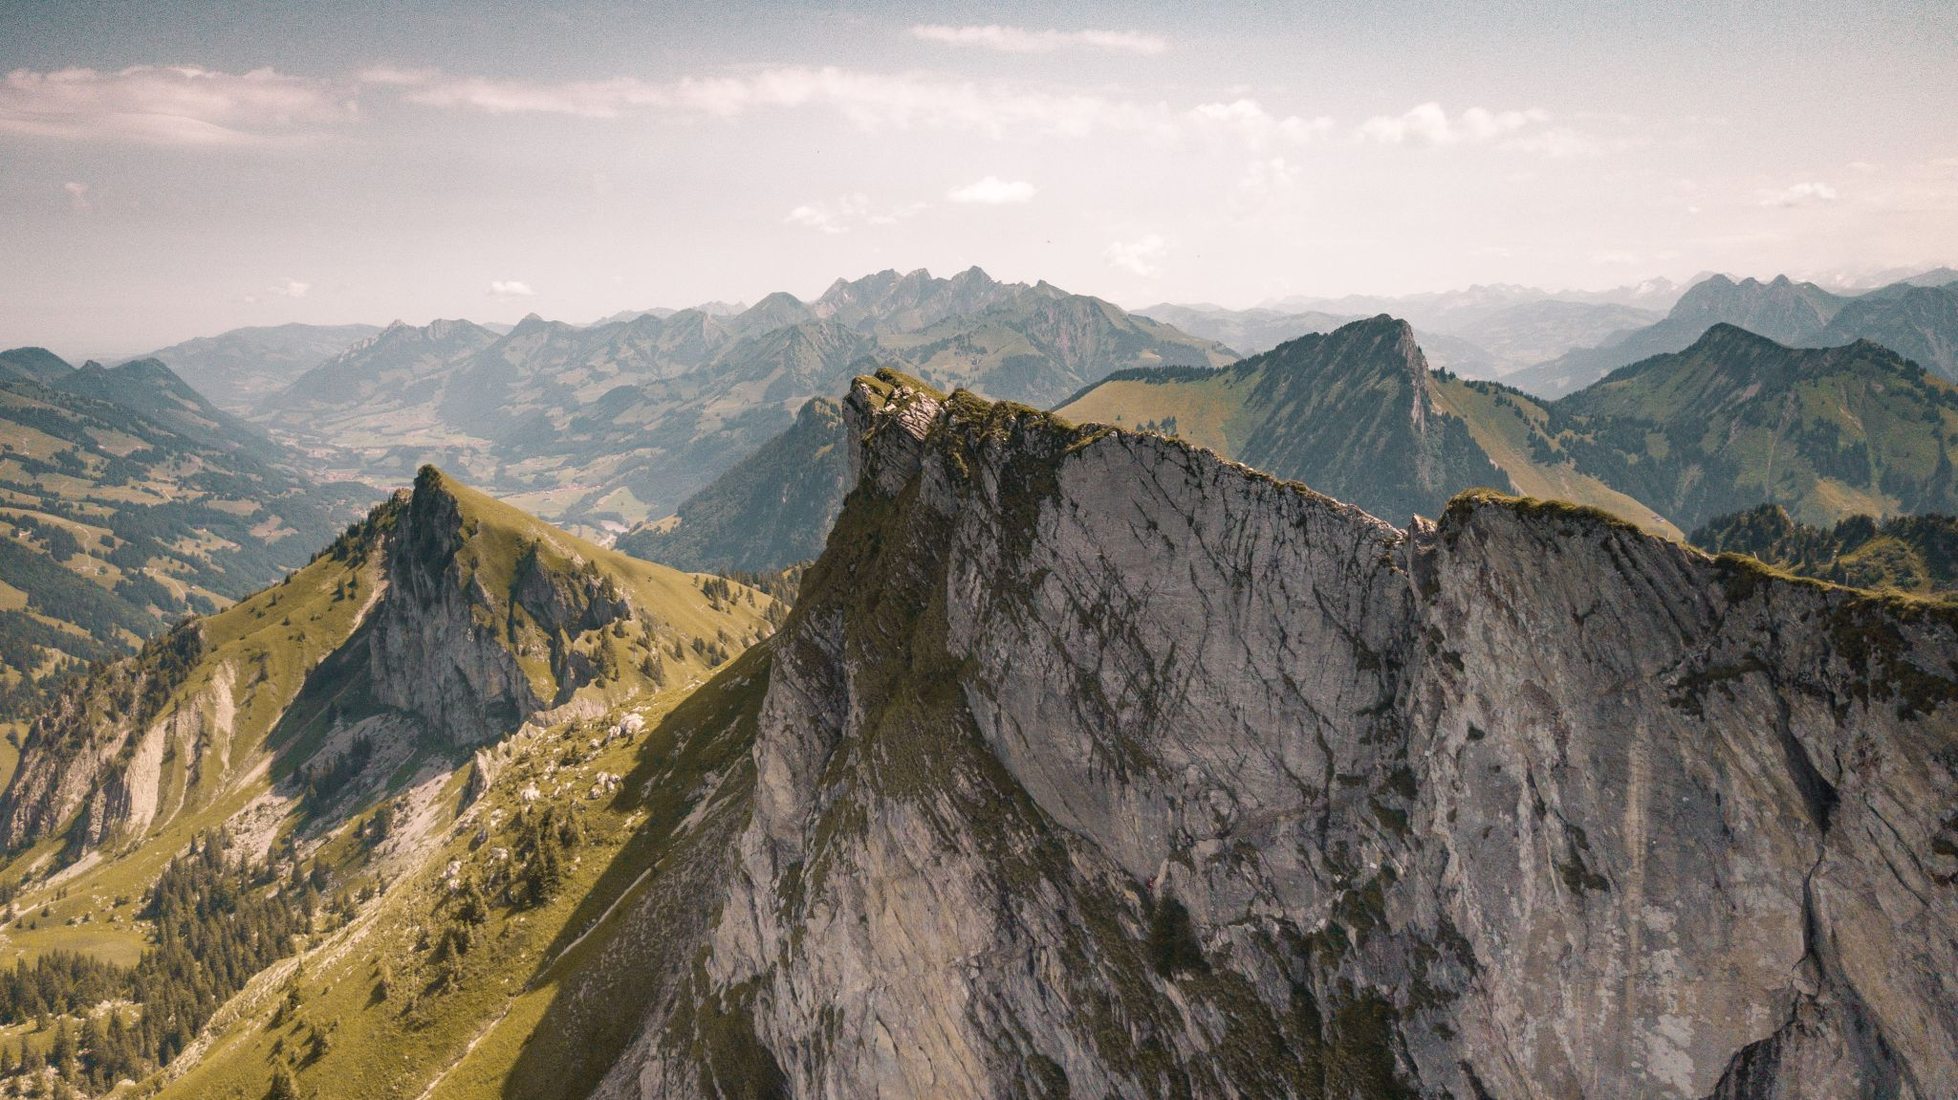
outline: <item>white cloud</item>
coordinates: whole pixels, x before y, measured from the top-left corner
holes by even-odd
[[[1838,197],[1837,191],[1830,185],[1820,182],[1801,182],[1782,189],[1765,189],[1757,192],[1757,201],[1760,206],[1774,208],[1808,206],[1823,204],[1835,201]]]
[[[488,294],[494,297],[503,298],[529,297],[534,296],[534,291],[526,282],[513,280],[496,280],[489,283]]]
[[[294,299],[304,298],[311,288],[311,284],[290,278],[286,278],[268,288],[272,294]]]
[[[1149,234],[1132,241],[1111,243],[1104,252],[1104,258],[1111,265],[1141,276],[1154,275],[1159,269],[1159,261],[1167,250],[1167,243],[1159,234]]]
[[[927,208],[923,202],[913,202],[887,208],[873,208],[869,198],[861,193],[853,193],[831,201],[800,205],[792,209],[784,219],[786,223],[814,229],[827,234],[841,234],[858,227],[891,225],[913,216]]]
[[[946,198],[954,203],[997,205],[1027,203],[1035,196],[1037,189],[1033,184],[1023,181],[1005,181],[994,175],[989,175],[977,181],[947,192]]]
[[[1428,102],[1416,106],[1399,116],[1375,116],[1362,123],[1356,134],[1360,139],[1379,143],[1442,146],[1486,141],[1545,123],[1551,118],[1548,112],[1538,109],[1494,111],[1479,107],[1472,107],[1451,118],[1438,103]]]
[[[815,229],[825,233],[839,234],[847,231],[839,216],[823,206],[806,204],[792,209],[784,220],[789,223]]]
[[[1166,53],[1170,45],[1163,37],[1127,31],[1085,30],[1077,31],[1037,30],[997,25],[971,26],[918,25],[911,28],[913,36],[922,40],[957,46],[968,46],[1013,53],[1046,53],[1064,49],[1079,48],[1153,56]]]
[[[1554,127],[1506,139],[1500,145],[1504,148],[1559,159],[1597,155],[1605,151],[1607,144],[1594,136],[1566,127]]]
[[[123,141],[164,145],[235,145],[311,138],[358,115],[351,89],[323,81],[285,75],[266,67],[237,75],[189,66],[145,66],[107,72],[79,67],[45,72],[17,69],[0,79],[0,133],[82,140]]]
[[[1239,191],[1253,198],[1266,198],[1293,190],[1300,181],[1302,173],[1299,168],[1281,156],[1251,162],[1239,182]]]
[[[86,213],[94,210],[94,204],[89,195],[90,187],[87,183],[70,181],[63,184],[63,190],[67,194],[70,208],[77,213]]]
[[[1184,116],[1201,130],[1233,134],[1255,149],[1279,142],[1303,144],[1322,138],[1336,126],[1332,118],[1321,116],[1308,119],[1297,115],[1278,116],[1268,112],[1256,99],[1240,98],[1231,102],[1202,104],[1190,110]]]

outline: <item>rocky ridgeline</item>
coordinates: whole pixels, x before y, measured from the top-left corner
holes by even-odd
[[[601,1092],[614,1096],[720,1095],[735,1083],[797,1095],[1739,1097],[1954,1096],[1958,1080],[1958,613],[1786,578],[1647,536],[1596,511],[1475,493],[1404,532],[1351,507],[1160,437],[1081,427],[886,374],[858,380],[847,404],[861,478],[773,653],[756,720],[754,804],[714,919],[676,996],[664,996]]]
[[[386,563],[390,595],[374,615],[368,667],[378,703],[416,715],[455,746],[466,746],[514,729],[536,713],[561,704],[596,675],[591,662],[567,642],[631,617],[632,609],[612,580],[579,560],[546,563],[548,548],[539,542],[470,555],[465,551],[477,531],[438,471],[425,466],[406,505],[405,522]]]
[[[506,735],[600,676],[593,639],[636,613],[616,582],[577,552],[553,545],[554,532],[540,524],[512,530],[467,513],[456,486],[431,467],[423,470],[414,487],[377,508],[306,570],[212,619],[192,619],[130,658],[109,663],[73,684],[35,718],[24,741],[20,767],[0,801],[0,848],[19,849],[68,828],[66,858],[140,834],[174,815],[194,811],[252,778],[237,766],[258,740],[271,737],[278,722],[300,727],[318,721],[340,732],[359,716],[321,717],[328,704],[300,705],[307,697],[410,720],[388,736],[429,737],[446,750],[462,749]],[[294,617],[313,589],[362,602],[335,632],[301,630]],[[215,651],[208,638],[255,631],[259,638]],[[259,715],[257,728],[243,729],[243,711]]]

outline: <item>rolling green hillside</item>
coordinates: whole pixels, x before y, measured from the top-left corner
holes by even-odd
[[[373,494],[360,485],[317,485],[294,470],[281,448],[217,410],[158,362],[141,361],[110,369],[92,366],[54,376],[51,385],[22,379],[0,382],[0,659],[0,716],[16,712],[75,663],[123,654],[185,613],[215,609],[273,580],[333,535]]]
[[[1660,510],[1684,528],[1765,502],[1781,503],[1803,523],[1832,523],[1849,515],[1952,510],[1958,503],[1952,455],[1958,450],[1958,390],[1887,349],[1864,341],[1832,349],[1795,349],[1732,326],[1718,325],[1685,351],[1640,362],[1552,405],[1547,430],[1575,465]]]

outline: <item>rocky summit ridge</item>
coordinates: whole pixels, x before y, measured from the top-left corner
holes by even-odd
[[[607,1096],[727,1095],[731,1075],[779,1095],[999,1096],[1936,1097],[1958,1088],[1958,612],[1781,576],[1745,559],[1709,557],[1592,510],[1473,491],[1404,532],[1347,505],[1160,436],[1083,426],[885,373],[857,379],[846,404],[860,477],[787,625],[767,646],[766,689],[752,702],[754,797],[688,976],[660,996],[598,1092]]]

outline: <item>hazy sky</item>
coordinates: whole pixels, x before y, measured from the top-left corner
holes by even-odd
[[[835,276],[925,266],[944,274],[977,263],[1001,278],[1049,281],[1135,306],[1166,298],[1244,305],[1283,294],[1397,293],[1497,281],[1594,288],[1703,270],[1818,275],[1958,259],[1958,2],[1878,3],[1499,3],[678,5],[649,3],[105,2],[0,1],[0,347],[36,342],[70,353],[131,352],[244,324],[543,315],[579,321],[625,308],[756,297],[777,288],[812,297]]]

